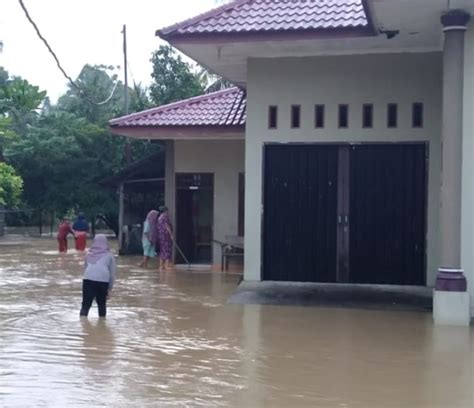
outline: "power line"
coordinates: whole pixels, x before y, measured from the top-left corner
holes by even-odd
[[[78,90],[82,97],[92,104],[99,106],[107,104],[111,100],[118,85],[118,81],[115,83],[110,95],[104,100],[100,102],[96,102],[91,99],[86,95],[86,91],[78,86],[66,72],[63,68],[57,56],[41,33],[38,27],[31,17],[25,5],[24,4],[23,0],[18,0],[21,7],[24,12],[26,17],[36,32],[38,36],[44,44],[54,59],[58,68],[64,76],[75,89]]]

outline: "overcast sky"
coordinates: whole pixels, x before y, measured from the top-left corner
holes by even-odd
[[[213,8],[216,2],[212,0],[23,0],[31,15],[57,55],[69,75],[76,78],[85,63],[123,66],[122,41],[121,29],[123,24],[127,25],[129,72],[129,82],[133,80],[147,84],[151,81],[151,65],[149,61],[152,51],[158,48],[160,41],[155,35],[156,30]],[[0,18],[0,40],[4,42],[3,53],[0,53],[0,64],[12,75],[18,75],[47,91],[53,102],[66,90],[66,80],[57,68],[53,59],[28,22],[17,0],[0,0],[1,5]]]

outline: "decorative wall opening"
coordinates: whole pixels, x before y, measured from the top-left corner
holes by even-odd
[[[273,105],[271,106],[269,106],[268,113],[268,128],[271,129],[276,129],[278,125],[278,107]]]
[[[318,104],[320,105],[315,105],[315,128],[324,128],[325,116],[325,105]]]
[[[291,128],[300,128],[301,122],[301,106],[299,105],[292,105],[291,108]]]
[[[398,124],[398,105],[394,103],[391,103],[387,105],[387,127],[390,128],[396,128]]]
[[[348,126],[348,120],[349,106],[346,104],[341,104],[339,105],[338,114],[338,124],[339,128],[347,128]]]
[[[412,127],[415,128],[422,128],[423,126],[423,113],[424,115],[423,103],[414,103],[412,106]]]
[[[362,114],[362,127],[365,128],[372,128],[373,126],[373,104],[365,104],[363,105]]]

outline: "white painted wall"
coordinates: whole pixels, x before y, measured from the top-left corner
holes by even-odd
[[[462,266],[465,272],[468,283],[468,288],[471,298],[471,317],[474,317],[474,158],[474,51],[474,23],[471,23],[469,29],[466,34],[465,45],[464,98],[464,115],[463,120],[464,124],[463,135],[463,164],[462,203],[462,237],[461,258]]]
[[[262,161],[262,147],[264,142],[354,142],[429,141],[429,196],[427,250],[428,254],[427,283],[433,286],[438,266],[438,223],[440,172],[441,92],[441,54],[437,53],[400,54],[272,59],[252,59],[248,61],[247,113],[246,142],[246,196],[245,245],[246,251],[244,276],[246,280],[260,280],[261,268]],[[411,128],[411,107],[414,102],[424,102],[424,129]],[[387,103],[399,103],[399,126],[395,129],[388,129],[386,125],[386,107]],[[363,103],[374,103],[374,129],[363,129],[361,125]],[[337,106],[342,103],[349,103],[349,129],[337,129]],[[326,104],[326,128],[314,129],[314,104]],[[302,125],[300,129],[290,129],[290,108],[291,104],[300,104],[302,109]],[[267,129],[267,111],[269,105],[279,105],[278,130]]]
[[[203,140],[191,141],[187,140],[179,141],[174,141],[174,167],[175,173],[214,173],[214,239],[224,240],[226,235],[237,235],[238,229],[238,184],[239,172],[244,172],[245,162],[245,142],[241,140]],[[214,245],[213,260],[214,264],[220,264],[221,255],[219,247]]]

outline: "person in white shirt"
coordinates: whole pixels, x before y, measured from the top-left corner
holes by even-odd
[[[82,306],[80,312],[80,316],[87,316],[94,299],[96,300],[100,317],[106,317],[106,302],[114,285],[116,270],[116,264],[115,259],[108,246],[107,237],[102,234],[96,235],[90,248],[85,258],[85,268],[82,290],[83,295]]]

